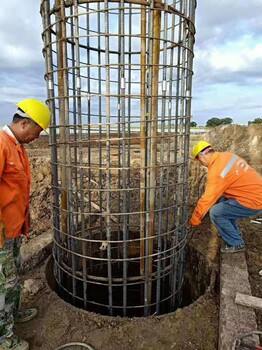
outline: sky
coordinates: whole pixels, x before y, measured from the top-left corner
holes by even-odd
[[[205,125],[206,121],[213,117],[221,118],[230,117],[236,124],[245,124],[249,121],[262,116],[261,92],[262,78],[262,25],[261,16],[262,4],[261,0],[219,0],[198,0],[196,12],[196,33],[193,86],[192,93],[192,119],[199,125]],[[42,20],[39,12],[40,0],[10,0],[1,2],[0,15],[0,38],[1,42],[0,59],[0,125],[9,122],[16,109],[16,103],[23,99],[30,98],[45,100],[47,96],[46,84],[44,80],[45,64],[42,52]]]

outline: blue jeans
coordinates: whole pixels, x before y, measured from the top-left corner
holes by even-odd
[[[244,243],[242,236],[236,223],[236,219],[254,216],[262,213],[262,209],[258,210],[250,209],[240,204],[237,200],[233,199],[228,199],[222,196],[215,205],[210,209],[209,213],[211,220],[214,224],[218,231],[221,237],[226,243],[228,245],[232,246],[239,245]]]

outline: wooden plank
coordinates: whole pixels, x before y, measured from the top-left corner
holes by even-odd
[[[257,309],[262,310],[262,299],[257,297],[252,297],[254,296],[247,295],[237,292],[236,291],[235,303],[245,306],[250,307]]]

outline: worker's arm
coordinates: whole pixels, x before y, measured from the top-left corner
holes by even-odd
[[[190,224],[193,226],[199,226],[204,216],[223,194],[228,187],[228,183],[226,182],[224,178],[220,177],[221,176],[216,173],[212,172],[208,175],[207,182],[205,192],[199,200],[190,220]]]

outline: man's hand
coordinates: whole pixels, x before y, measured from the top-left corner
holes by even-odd
[[[5,245],[5,234],[6,232],[5,227],[2,221],[0,221],[0,249],[4,247]]]

